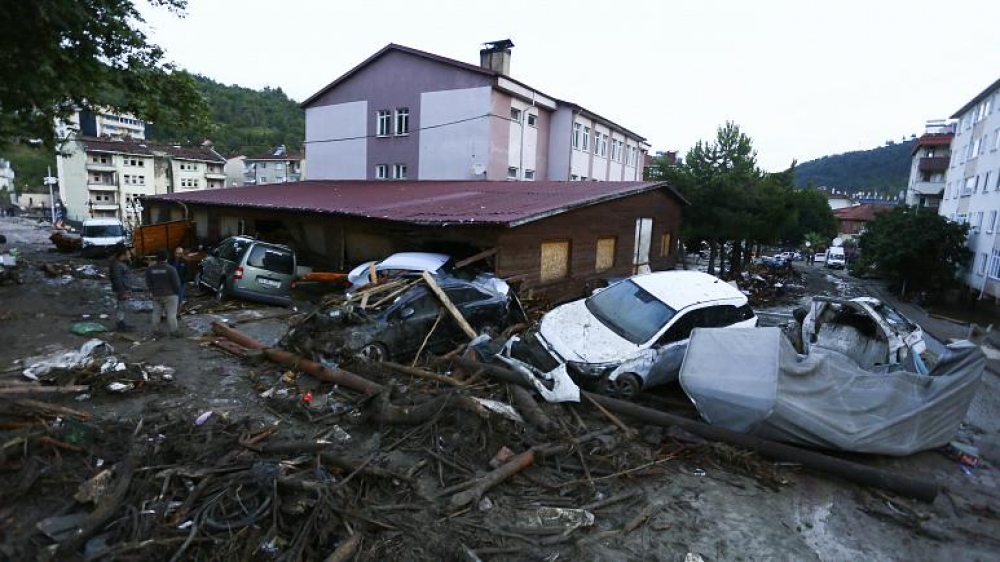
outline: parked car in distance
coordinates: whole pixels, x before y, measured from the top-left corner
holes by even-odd
[[[121,220],[113,218],[92,218],[83,220],[81,231],[81,254],[86,257],[95,256],[110,252],[114,247],[123,245],[127,243],[127,232]]]
[[[390,304],[378,309],[362,309],[355,307],[342,307],[313,317],[311,327],[313,340],[322,340],[319,351],[329,355],[344,353],[359,355],[371,361],[396,360],[411,360],[427,339],[424,349],[434,352],[445,352],[453,349],[457,343],[468,339],[448,312],[444,310],[437,296],[423,282],[412,286],[401,294]],[[510,311],[510,289],[504,281],[490,274],[481,274],[471,281],[449,276],[435,276],[435,281],[476,332],[502,330],[508,322]]]
[[[370,284],[369,272],[371,264],[375,263],[375,270],[379,277],[392,278],[404,275],[419,274],[425,270],[433,274],[448,271],[451,260],[449,255],[437,253],[419,252],[402,252],[393,254],[380,261],[371,261],[360,264],[348,273],[349,291],[354,291]]]
[[[195,280],[197,284],[214,291],[217,299],[223,300],[231,296],[247,300],[263,302],[285,306],[290,304],[290,288],[295,276],[297,263],[294,251],[285,246],[263,242],[247,236],[234,236],[224,240],[209,252],[199,265]]]
[[[746,296],[737,289],[713,276],[695,271],[665,271],[631,277],[610,286],[587,298],[562,305],[544,315],[537,329],[512,348],[512,356],[542,371],[549,371],[565,362],[570,374],[582,382],[597,383],[603,393],[628,399],[634,398],[642,389],[675,381],[683,359],[691,331],[697,327],[755,327],[758,319],[750,307]]]

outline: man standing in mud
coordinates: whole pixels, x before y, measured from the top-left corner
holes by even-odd
[[[125,322],[127,304],[131,291],[131,284],[129,268],[130,252],[127,248],[120,246],[114,250],[109,267],[109,277],[116,300],[115,316],[117,321],[116,326],[117,331],[127,331],[131,329]]]
[[[167,263],[167,251],[161,250],[156,253],[155,263],[146,269],[146,281],[153,300],[152,323],[153,337],[161,336],[160,328],[161,316],[165,311],[166,319],[171,338],[181,337],[178,327],[177,313],[181,284],[176,268]]]

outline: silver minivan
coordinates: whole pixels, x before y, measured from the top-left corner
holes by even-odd
[[[208,256],[202,260],[195,278],[196,283],[214,291],[217,299],[223,300],[230,296],[245,299],[281,305],[290,305],[290,288],[296,272],[296,257],[294,251],[286,246],[263,242],[247,236],[235,236],[226,239],[210,251]]]

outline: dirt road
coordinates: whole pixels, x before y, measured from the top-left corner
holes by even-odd
[[[934,451],[901,458],[844,456],[911,476],[936,480],[947,488],[932,505],[923,505],[723,447],[690,447],[627,479],[599,480],[575,495],[558,486],[543,493],[547,501],[595,501],[638,489],[646,502],[646,517],[625,533],[620,532],[637,514],[626,507],[598,511],[594,526],[576,531],[577,540],[499,553],[481,559],[682,560],[690,553],[708,560],[994,560],[1000,558],[1000,492],[995,464],[1000,463],[1000,433],[997,376],[987,373],[982,391],[960,436],[980,448],[983,464],[966,475],[954,460]],[[166,416],[183,422],[161,435],[165,447],[186,437],[201,414],[212,412],[212,420],[248,420],[247,433],[277,426],[286,440],[338,435],[333,426],[351,436],[351,446],[360,452],[374,451],[409,434],[337,413],[338,390],[298,374],[294,368],[241,361],[199,340],[213,321],[224,321],[271,345],[285,332],[291,310],[234,304],[221,307],[208,297],[193,296],[181,323],[191,336],[180,340],[156,340],[148,337],[149,312],[134,312],[129,321],[139,329],[129,334],[98,333],[112,345],[119,360],[128,364],[165,365],[175,369],[173,380],[119,394],[96,388],[81,402],[68,395],[57,403],[88,413],[95,427],[133,426]],[[72,323],[95,320],[110,327],[111,291],[104,274],[107,263],[50,252],[48,231],[22,219],[0,218],[0,232],[23,253],[23,286],[0,285],[0,381],[16,380],[27,359],[78,348],[87,339],[70,333]],[[79,481],[46,480],[44,471],[35,483],[24,488],[29,460],[0,459],[0,559],[31,558],[52,542],[35,528],[39,520],[80,510],[66,497],[105,463],[121,459],[125,452],[106,450],[99,456],[63,452],[61,458],[73,462]],[[392,532],[361,520],[384,545],[361,549],[358,560],[399,553],[386,547],[406,538],[436,545],[460,540],[444,521],[455,514],[437,514],[438,525],[417,517]],[[634,466],[655,461],[672,441],[660,429],[635,426],[639,433],[627,455],[620,450],[606,453]],[[803,271],[810,292],[853,296],[878,289],[816,266]],[[529,500],[496,492],[476,508],[492,530],[503,528]],[[276,388],[294,398],[310,391],[331,399],[326,412],[309,413],[297,405],[291,415],[260,394]],[[490,442],[496,422],[478,422],[475,432],[441,426],[427,443]],[[187,536],[187,528],[173,530],[176,541],[144,554],[143,559],[169,559]],[[242,551],[261,559],[276,559],[287,546],[279,541],[270,546],[253,544]],[[212,440],[200,442],[201,456],[223,456]],[[65,267],[66,274],[49,277],[38,268],[45,263]],[[0,425],[0,446],[10,442],[13,430]],[[196,455],[193,446],[176,445],[176,454]],[[677,398],[677,389],[665,389],[661,400]],[[790,311],[790,303],[781,303],[772,312]],[[133,275],[137,292],[141,292],[141,274]],[[399,496],[398,504],[411,504],[415,498]],[[220,424],[217,440],[230,430]],[[471,466],[465,470],[489,470],[487,466]],[[402,557],[420,559],[419,550]],[[136,518],[142,510],[159,508],[136,506]]]

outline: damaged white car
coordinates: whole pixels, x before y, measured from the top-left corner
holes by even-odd
[[[802,323],[802,341],[807,354],[814,348],[837,351],[853,359],[863,370],[893,370],[901,368],[922,372],[927,371],[920,356],[926,349],[922,329],[889,304],[872,297],[861,297],[850,299],[827,297],[814,297],[809,311]]]
[[[693,271],[666,271],[631,277],[610,286],[587,298],[559,306],[545,315],[537,328],[511,349],[511,356],[543,372],[550,372],[564,363],[571,375],[581,381],[599,383],[601,392],[627,399],[634,398],[642,389],[675,381],[683,359],[691,331],[697,327],[755,327],[758,321],[745,296],[739,290],[711,275]]]

